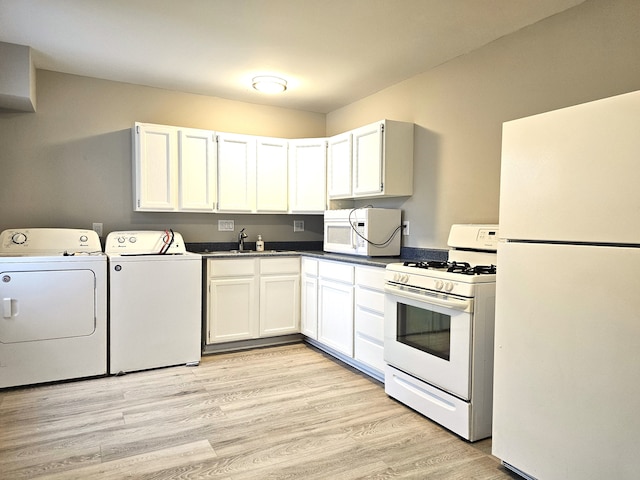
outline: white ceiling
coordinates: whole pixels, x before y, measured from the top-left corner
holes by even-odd
[[[329,112],[482,46],[500,37],[579,4],[585,0],[0,0],[0,41],[31,46],[36,68],[186,92],[323,113]],[[289,90],[277,96],[260,94],[250,88],[250,78],[261,73],[274,73],[289,80]]]

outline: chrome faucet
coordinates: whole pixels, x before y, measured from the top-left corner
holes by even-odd
[[[249,234],[245,233],[245,228],[243,228],[240,232],[238,236],[238,247],[239,251],[244,251],[244,240],[249,236],[247,235]]]

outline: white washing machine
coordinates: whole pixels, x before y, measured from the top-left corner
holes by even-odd
[[[107,258],[102,251],[99,236],[91,230],[34,228],[5,230],[0,235],[0,388],[103,375],[107,374]]]
[[[201,354],[202,306],[202,257],[198,254],[187,252],[181,234],[170,231],[129,231],[111,232],[106,238],[105,249],[109,262],[109,373],[115,374],[181,364],[198,366]]]

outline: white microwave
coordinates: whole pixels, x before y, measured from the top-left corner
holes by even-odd
[[[366,208],[327,210],[324,215],[324,251],[338,253],[366,256],[395,256],[400,255],[401,223],[401,209],[372,208]]]

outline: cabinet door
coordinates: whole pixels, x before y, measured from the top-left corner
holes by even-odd
[[[301,269],[302,273],[301,280],[301,332],[308,337],[315,339],[318,337],[318,277],[318,260],[303,257],[301,260]]]
[[[133,130],[134,138],[134,211],[177,211],[177,163],[178,159],[177,142],[177,128],[169,126],[136,123]]]
[[[288,208],[288,141],[279,139],[260,138],[257,140],[256,177],[256,210],[259,212],[277,212],[286,213]]]
[[[218,343],[256,338],[259,336],[256,305],[257,295],[255,276],[249,277],[217,278],[210,280],[208,299],[208,325],[207,331],[208,343]]]
[[[328,166],[327,170],[328,184],[327,186],[329,198],[346,198],[351,197],[352,193],[352,134],[348,132],[330,138],[328,141]]]
[[[383,189],[383,125],[380,123],[375,123],[364,127],[359,128],[353,131],[353,192],[354,196],[360,196],[373,195],[381,193]]]
[[[215,160],[216,156],[215,145],[213,139],[214,133],[210,131],[190,129],[181,129],[179,133],[179,210],[184,211],[194,211],[211,212],[215,210],[216,192],[216,177],[215,172],[216,164]]]
[[[353,308],[354,293],[352,284],[347,284],[321,278],[319,284],[318,341],[348,356],[353,358],[353,339],[354,331]]]
[[[318,339],[318,280],[316,276],[303,275],[302,279],[301,294],[301,332],[308,337],[315,339]]]
[[[256,199],[256,139],[252,136],[223,133],[217,135],[217,144],[218,204],[218,212],[231,212],[250,213],[255,211]]]
[[[277,275],[261,276],[260,281],[260,337],[300,333],[300,275],[296,275]]]
[[[356,282],[355,293],[354,344],[354,358],[383,374],[385,365],[383,357],[384,331],[384,277],[385,269],[375,267],[355,266],[355,273]]]
[[[288,210],[292,213],[323,213],[327,206],[326,185],[326,139],[306,139],[305,140],[293,141],[289,143],[289,199],[290,205]]]

